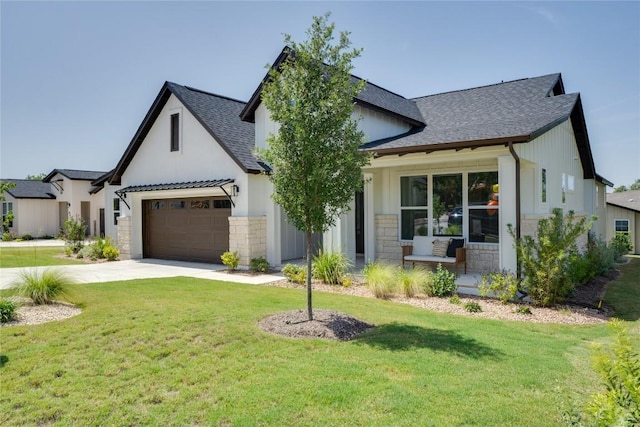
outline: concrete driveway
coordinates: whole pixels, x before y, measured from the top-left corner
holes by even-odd
[[[64,271],[70,278],[78,283],[97,283],[111,281],[119,281],[137,279],[185,276],[213,280],[217,280],[251,284],[264,284],[284,279],[282,275],[256,275],[228,274],[224,265],[198,263],[151,259],[132,260],[46,267],[31,267],[27,269],[34,270],[52,268]],[[24,268],[1,268],[0,273],[0,289],[9,288],[17,279]],[[10,242],[1,242],[0,247],[33,246],[48,246],[59,245],[58,241],[50,241]]]

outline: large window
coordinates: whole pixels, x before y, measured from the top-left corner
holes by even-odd
[[[428,185],[427,176],[408,176],[406,177],[401,177],[401,239],[406,240],[412,240],[414,235],[428,235]]]
[[[468,173],[468,207],[469,229],[469,242],[482,242],[495,243],[499,242],[499,194],[498,173],[494,171],[490,172],[474,173]]]
[[[629,234],[629,220],[627,219],[616,219],[615,222],[615,233],[618,234]]]
[[[435,175],[433,178],[433,235],[462,235],[463,219],[462,194],[462,174],[450,174],[446,175]]]
[[[118,198],[113,198],[113,225],[117,225],[118,221],[118,217],[120,216],[120,199]]]

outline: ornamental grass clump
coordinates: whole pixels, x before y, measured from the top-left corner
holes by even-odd
[[[413,298],[423,290],[425,286],[429,286],[431,279],[431,273],[424,269],[419,267],[413,268],[415,269],[406,270],[402,267],[397,269],[396,278],[398,289],[406,298]]]
[[[312,269],[312,274],[313,278],[320,280],[327,284],[334,285],[341,285],[347,272],[352,266],[351,260],[343,252],[321,251],[313,258]]]
[[[31,299],[35,305],[51,304],[59,297],[69,297],[69,288],[74,282],[60,270],[52,269],[45,269],[39,270],[33,269],[31,270],[24,270],[20,272],[19,277],[13,289],[15,295]]]
[[[372,292],[376,298],[387,299],[392,296],[396,287],[395,283],[396,279],[396,268],[392,266],[375,262],[367,265],[362,272],[365,283]]]

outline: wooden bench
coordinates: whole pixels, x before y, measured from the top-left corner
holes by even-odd
[[[444,239],[442,238],[423,236],[414,236],[412,245],[402,246],[402,263],[404,268],[406,262],[411,262],[413,268],[416,263],[436,264],[440,263],[444,265],[454,264],[456,275],[458,271],[458,265],[463,264],[465,275],[467,271],[465,240],[461,238]],[[455,253],[455,256],[444,256],[433,255],[434,240],[446,241],[448,243],[447,247],[448,255]]]

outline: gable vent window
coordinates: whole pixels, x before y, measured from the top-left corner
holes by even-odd
[[[179,137],[180,135],[180,117],[178,113],[171,115],[171,151],[179,151],[180,145]]]

